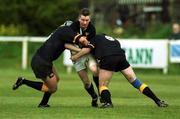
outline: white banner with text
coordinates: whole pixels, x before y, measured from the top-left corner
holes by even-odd
[[[121,47],[125,50],[126,54],[127,57],[126,57],[129,62],[133,67],[142,68],[163,68],[161,69],[167,68],[168,64],[168,57],[167,59],[168,52],[168,48],[167,41],[165,40],[120,40],[119,38],[120,44],[121,42]]]

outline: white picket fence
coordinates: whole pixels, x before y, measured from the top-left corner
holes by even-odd
[[[0,36],[0,42],[21,42],[22,44],[22,68],[25,69],[27,68],[28,54],[28,42],[43,42],[48,38],[46,37],[30,37],[26,36],[20,37],[13,37],[15,36],[11,37]]]

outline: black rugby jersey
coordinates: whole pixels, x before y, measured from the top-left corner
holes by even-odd
[[[39,55],[39,56],[47,61],[51,62],[57,59],[60,55],[65,49],[64,44],[67,43],[77,43],[78,40],[81,35],[80,35],[73,31],[70,27],[66,26],[62,26],[64,27],[57,27],[59,28],[55,30],[50,36],[47,40],[37,51],[37,55]]]
[[[96,59],[100,59],[105,56],[116,55],[124,54],[125,53],[123,49],[121,49],[121,47],[120,42],[113,38],[109,36],[101,35],[97,35],[92,39],[91,38],[90,43],[88,47],[92,48],[91,54],[92,53],[95,57]]]

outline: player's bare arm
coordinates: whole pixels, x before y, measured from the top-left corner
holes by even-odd
[[[75,52],[80,52],[81,50],[81,48],[76,47],[72,44],[68,43],[64,43],[66,44],[64,45],[66,49],[68,49]]]
[[[90,53],[91,49],[92,48],[82,48],[81,51],[76,54],[72,56],[71,55],[71,60],[74,61],[75,61],[81,57],[89,53]]]

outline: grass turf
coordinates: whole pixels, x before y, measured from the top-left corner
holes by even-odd
[[[106,109],[92,108],[90,105],[91,99],[84,89],[82,84],[76,73],[70,75],[63,73],[59,72],[60,77],[59,88],[57,92],[52,96],[49,103],[52,107],[44,109],[37,108],[37,106],[40,101],[43,94],[42,92],[39,92],[26,86],[21,86],[18,90],[14,91],[12,89],[12,85],[16,80],[19,75],[23,75],[29,79],[34,80],[34,77],[31,71],[25,71],[14,69],[1,69],[0,72],[0,118],[3,119],[52,119],[66,119],[64,118],[73,119],[130,119],[180,119],[180,97],[179,93],[180,87],[180,75],[164,75],[160,74],[150,75],[141,75],[143,74],[138,75],[142,82],[147,83],[150,87],[159,97],[163,99],[169,103],[169,108],[159,108],[155,105],[153,101],[149,99],[140,93],[135,89],[123,78],[121,74],[117,73],[114,75],[109,86],[109,90],[111,91],[112,95],[112,100],[115,108],[110,109]]]

